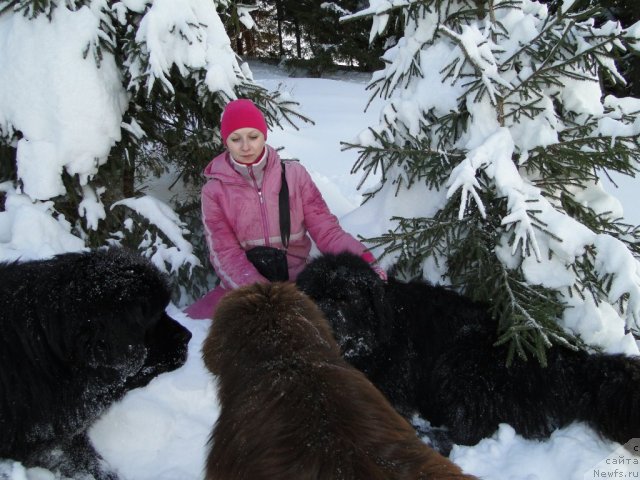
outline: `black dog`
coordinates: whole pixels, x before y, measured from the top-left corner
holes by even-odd
[[[536,361],[516,361],[507,368],[505,349],[493,346],[497,326],[485,307],[447,289],[420,282],[403,283],[391,278],[385,284],[360,257],[344,253],[337,255],[326,255],[311,262],[297,278],[297,285],[318,303],[330,322],[346,359],[365,373],[405,417],[417,413],[435,425],[445,426],[453,443],[471,445],[494,433],[500,422],[509,423],[523,436],[533,438],[547,437],[553,430],[575,421],[584,421],[604,436],[623,444],[640,435],[640,358],[621,355],[590,354],[557,347],[550,349],[546,369]]]
[[[47,260],[18,263],[0,264],[0,457],[21,461],[28,466],[41,466],[69,476],[88,473],[99,479],[117,477],[105,469],[87,437],[86,430],[108,406],[131,389],[145,385],[158,374],[178,368],[185,362],[190,332],[165,314],[165,309],[171,298],[165,277],[147,260],[120,248],[82,253],[63,254]]]
[[[423,443],[411,427],[362,373],[343,360],[328,323],[315,303],[290,283],[246,285],[229,293],[218,304],[209,334],[202,347],[204,363],[218,378],[218,391],[221,409],[211,437],[212,445],[208,456],[205,479],[212,480],[471,480],[476,477],[464,475],[456,465]]]

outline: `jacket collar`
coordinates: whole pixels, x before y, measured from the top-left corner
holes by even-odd
[[[240,163],[235,160],[231,155],[228,155],[228,160],[231,164],[234,170],[241,174],[246,180],[251,180],[251,174],[256,177],[262,178],[267,163],[268,151],[266,145],[262,155],[262,156],[259,160],[249,165]]]
[[[237,182],[244,181],[241,174],[231,165],[239,165],[231,159],[231,157],[227,151],[225,151],[214,158],[205,168],[203,172],[206,178],[210,179],[213,178],[226,182]],[[266,145],[263,159],[259,163],[263,164],[264,173],[270,169],[272,164],[279,162],[279,158],[277,152],[271,147]]]

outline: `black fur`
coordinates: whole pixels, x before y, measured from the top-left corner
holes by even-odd
[[[494,433],[499,423],[509,423],[523,436],[533,438],[546,437],[555,429],[576,421],[584,421],[604,436],[623,444],[640,435],[640,358],[621,355],[590,354],[557,347],[549,350],[548,367],[543,369],[535,359],[527,362],[517,361],[507,368],[505,348],[493,347],[497,326],[485,307],[443,287],[435,287],[423,282],[402,283],[392,278],[385,284],[360,257],[345,253],[337,255],[326,255],[313,261],[298,277],[297,285],[318,303],[330,322],[346,359],[368,376],[373,383],[385,393],[395,407],[406,416],[416,413],[434,424],[446,427],[453,443],[471,445]]]
[[[109,405],[132,389],[147,384],[154,376],[181,366],[185,362],[190,332],[165,314],[165,309],[171,299],[165,277],[147,260],[120,248],[88,252],[63,254],[47,260],[18,263],[0,264],[0,431],[0,457],[21,461],[28,466],[42,466],[72,476],[88,472],[98,478],[117,478],[105,469],[86,435],[87,428]]]

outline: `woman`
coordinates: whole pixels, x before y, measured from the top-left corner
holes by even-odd
[[[219,286],[185,311],[193,318],[210,318],[217,301],[228,290],[253,283],[268,281],[247,258],[246,251],[257,246],[269,246],[283,249],[279,217],[279,197],[282,168],[281,161],[275,149],[267,145],[267,124],[261,112],[249,99],[239,99],[229,103],[222,114],[221,135],[227,150],[213,159],[203,172],[208,179],[202,191],[202,215],[211,262],[221,282]],[[341,228],[336,217],[330,212],[320,192],[303,166],[297,162],[287,162],[285,172],[289,193],[290,231],[289,243],[286,251],[289,279],[293,281],[306,264],[313,240],[320,251],[324,253],[347,251],[360,255],[374,267],[381,277],[386,278],[384,271],[377,265],[375,259],[365,246]]]

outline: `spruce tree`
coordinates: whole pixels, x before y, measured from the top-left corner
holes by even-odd
[[[447,283],[475,299],[488,303],[499,324],[495,343],[508,345],[508,361],[533,355],[544,364],[547,348],[556,343],[570,347],[621,348],[598,344],[598,334],[590,335],[585,322],[626,322],[620,341],[632,350],[640,322],[640,229],[624,222],[617,200],[604,191],[601,179],[613,171],[635,176],[639,168],[640,99],[603,96],[602,81],[625,82],[614,65],[616,56],[640,50],[640,26],[623,27],[614,21],[596,23],[598,8],[582,10],[566,1],[553,13],[545,5],[528,0],[418,0],[395,2],[370,0],[370,7],[344,20],[372,18],[371,39],[392,24],[404,33],[384,54],[385,69],[375,73],[369,88],[386,101],[378,123],[344,146],[360,150],[354,171],[362,171],[364,179],[375,172],[382,177],[378,186],[365,194],[369,202],[378,195],[399,212],[414,203],[413,212],[392,217],[388,231],[368,241],[398,263],[398,271],[408,276],[420,275],[434,282]]]
[[[0,16],[12,23],[36,22],[46,18],[50,24],[62,20],[83,26],[88,18],[96,21],[92,40],[78,47],[79,54],[99,72],[116,72],[119,82],[110,86],[116,98],[123,100],[120,138],[105,156],[95,158],[98,168],[90,173],[74,171],[68,164],[60,172],[65,193],[53,192],[49,198],[31,198],[34,203],[54,202],[46,209],[56,220],[63,220],[71,234],[81,239],[88,248],[117,243],[137,249],[174,275],[176,293],[187,297],[197,297],[211,287],[212,277],[200,219],[199,192],[204,180],[201,171],[213,156],[223,150],[219,132],[219,119],[225,104],[234,97],[250,97],[261,107],[270,126],[301,118],[295,111],[295,104],[257,85],[248,69],[234,53],[217,10],[226,11],[228,0],[176,0],[172,2],[107,2],[103,0],[0,0]],[[16,192],[29,193],[29,179],[20,175],[17,159],[22,139],[31,140],[31,126],[0,112],[0,118],[9,120],[0,126],[0,182],[6,180],[15,186]],[[169,173],[176,194],[171,193],[161,202],[147,195],[145,190],[154,184],[156,178]],[[39,80],[25,77],[25,84]]]

